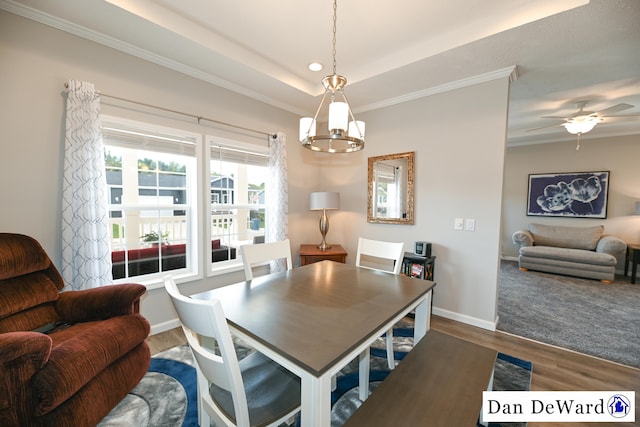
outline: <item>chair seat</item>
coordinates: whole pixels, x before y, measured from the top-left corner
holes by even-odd
[[[254,352],[239,362],[247,399],[250,420],[252,426],[263,425],[286,415],[300,405],[300,378],[260,353]],[[213,399],[230,419],[235,420],[235,413],[231,393],[224,389],[212,384],[210,388],[210,393]]]

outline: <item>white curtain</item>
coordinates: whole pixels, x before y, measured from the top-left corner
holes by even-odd
[[[269,147],[268,177],[266,185],[266,207],[267,227],[265,241],[268,242],[283,240],[288,238],[288,192],[287,169],[286,140],[286,134],[279,132],[274,136],[270,136]],[[280,260],[271,263],[271,272],[285,271],[285,260]]]
[[[66,116],[65,151],[63,181],[62,220],[62,274],[65,284],[64,290],[78,290],[98,287],[112,282],[112,276],[109,239],[108,202],[108,193],[105,174],[104,152],[99,120],[100,106],[99,95],[91,83],[69,80],[68,85]]]

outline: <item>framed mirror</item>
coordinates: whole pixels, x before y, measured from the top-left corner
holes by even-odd
[[[401,153],[368,158],[368,210],[367,221],[373,223],[414,224],[414,152]]]

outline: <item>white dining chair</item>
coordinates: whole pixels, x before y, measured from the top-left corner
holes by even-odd
[[[249,245],[244,245],[240,247],[240,251],[243,261],[246,280],[253,280],[253,273],[252,268],[257,265],[271,261],[285,259],[287,271],[292,269],[292,263],[290,243],[289,239],[285,239],[285,240],[273,242]]]
[[[355,263],[356,266],[376,270],[390,272],[394,274],[399,274],[404,256],[404,242],[389,242],[359,238]],[[386,343],[387,357],[389,369],[395,369],[395,363],[393,341],[393,327],[386,332]],[[385,261],[389,264],[393,262],[389,269],[385,270],[382,263]],[[363,257],[371,257],[363,264]]]
[[[301,391],[300,386],[300,378],[260,353],[255,351],[240,361],[238,360],[222,306],[218,299],[206,300],[192,299],[181,294],[173,278],[169,276],[164,278],[164,285],[171,299],[196,362],[199,422],[201,426],[216,425],[232,427],[269,426],[277,426],[284,422],[293,421],[300,408]],[[213,340],[217,343],[218,352],[211,345]]]

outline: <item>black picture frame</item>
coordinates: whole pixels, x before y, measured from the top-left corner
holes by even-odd
[[[539,174],[530,174],[528,183],[527,216],[598,218],[602,219],[607,217],[607,208],[610,171],[595,171],[593,172],[551,173]]]

